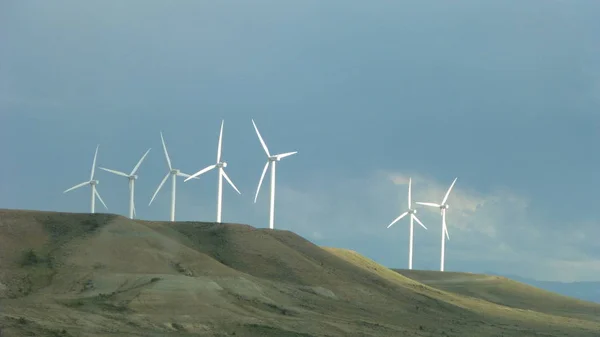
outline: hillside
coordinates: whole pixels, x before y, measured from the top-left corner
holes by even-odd
[[[108,214],[77,214],[30,211],[0,210],[0,325],[3,336],[219,336],[478,336],[599,336],[600,323],[585,312],[600,308],[583,302],[563,311],[526,310],[492,303],[484,299],[437,289],[398,274],[352,251],[319,247],[289,231],[258,229],[246,225],[187,222],[176,223],[139,221]]]
[[[535,311],[555,315],[600,321],[600,307],[597,303],[587,302],[544,290],[500,276],[455,272],[445,272],[409,270],[394,270],[400,274],[419,282],[444,291],[480,299],[505,306]]]
[[[563,295],[597,303],[600,303],[600,281],[589,281],[569,282],[549,281],[545,281],[526,278],[515,275],[503,275],[490,272],[485,274],[501,276],[539,288]]]

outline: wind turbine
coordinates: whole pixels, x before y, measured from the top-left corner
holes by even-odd
[[[178,169],[173,169],[171,162],[167,149],[163,136],[162,131],[160,133],[162,144],[164,150],[165,156],[169,170],[159,185],[152,198],[148,206],[150,206],[159,191],[171,175],[172,179],[171,204],[170,221],[175,221],[175,213],[176,191],[176,176],[189,178],[190,174],[183,173]]]
[[[284,153],[275,155],[271,155],[263,139],[260,134],[258,129],[253,119],[252,121],[258,137],[267,156],[267,161],[262,172],[261,177],[259,181],[254,201],[256,203],[260,188],[269,165],[271,165],[271,178],[270,205],[269,226],[270,230],[274,228],[274,214],[275,192],[276,163],[280,161],[281,159],[292,155],[297,153],[297,151]]]
[[[411,187],[411,178],[409,178],[408,193],[408,210],[396,218],[387,228],[389,228],[401,219],[407,215],[410,215],[410,226],[409,259],[409,269],[412,270],[413,250],[413,220],[417,221],[423,228],[427,229],[422,223],[416,216],[417,210],[412,208]]]
[[[135,179],[136,181],[138,177],[136,173],[140,166],[142,162],[145,158],[151,149],[148,149],[138,162],[133,169],[130,174],[126,174],[126,173],[110,169],[99,167],[99,168],[108,172],[128,178],[130,195],[129,201],[130,205],[129,210],[129,216],[132,220],[135,214],[134,195]]]
[[[108,211],[108,209],[106,205],[100,196],[96,189],[96,185],[100,182],[98,180],[94,180],[94,175],[96,164],[97,155],[99,146],[98,144],[97,146],[94,157],[91,171],[90,180],[76,185],[64,191],[63,193],[66,193],[72,190],[82,187],[86,185],[91,185],[91,213],[95,213],[95,198],[97,197],[101,202]]]
[[[442,216],[442,226],[441,249],[441,264],[440,271],[444,271],[445,251],[445,241],[444,234],[449,241],[449,236],[446,224],[446,211],[450,206],[446,203],[450,193],[458,178],[455,178],[440,204],[423,202],[415,202],[418,204],[426,206],[435,207],[439,208]]]
[[[221,124],[218,144],[216,164],[211,165],[201,170],[186,178],[184,181],[185,182],[211,170],[218,167],[218,182],[217,205],[217,222],[221,224],[222,195],[222,178],[224,177],[231,186],[240,194],[242,194],[233,183],[224,170],[225,167],[227,167],[227,163],[222,161],[221,160],[222,138],[223,132],[224,119]]]

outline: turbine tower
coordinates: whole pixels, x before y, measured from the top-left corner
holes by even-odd
[[[132,220],[135,214],[134,195],[135,179],[136,181],[138,177],[136,174],[141,164],[151,149],[148,149],[138,162],[133,169],[130,174],[126,174],[126,173],[110,169],[99,167],[99,168],[108,172],[128,178],[129,184],[129,192],[130,190],[129,201],[130,206],[129,209],[129,216]]]
[[[269,165],[271,166],[271,181],[270,202],[269,225],[269,229],[274,229],[274,214],[275,192],[276,163],[280,161],[281,159],[292,155],[297,153],[297,151],[284,153],[275,155],[271,155],[263,139],[260,134],[258,129],[253,119],[252,121],[258,137],[267,156],[267,161],[262,172],[261,177],[259,181],[254,201],[256,203],[260,188]]]
[[[442,216],[442,226],[441,249],[441,264],[440,271],[444,272],[445,250],[445,241],[444,234],[449,241],[449,236],[446,224],[446,211],[450,206],[446,203],[450,193],[458,178],[455,178],[440,204],[423,202],[415,202],[418,204],[426,206],[435,207],[439,208]]]
[[[408,193],[408,210],[396,218],[387,228],[389,228],[397,222],[407,215],[410,215],[410,221],[409,254],[409,269],[412,270],[413,250],[413,239],[414,231],[413,220],[417,221],[417,223],[427,230],[427,229],[422,223],[416,216],[417,210],[412,208],[411,187],[411,178],[409,178]]]
[[[90,180],[76,185],[64,191],[63,193],[66,193],[72,190],[82,187],[86,185],[91,185],[91,213],[95,213],[95,198],[97,197],[107,210],[109,210],[97,191],[96,186],[99,182],[98,180],[94,180],[94,175],[96,163],[97,156],[99,145],[97,146],[94,157],[91,171]]]
[[[233,183],[224,170],[225,167],[227,167],[227,163],[222,161],[221,160],[222,138],[223,132],[224,119],[221,124],[218,144],[216,164],[211,165],[201,170],[186,178],[184,181],[185,182],[211,170],[218,167],[218,182],[217,205],[217,222],[221,224],[222,196],[222,178],[224,177],[231,186],[240,194],[242,194]]]
[[[170,221],[173,222],[175,221],[175,214],[176,192],[176,176],[189,178],[190,174],[183,173],[178,169],[173,169],[171,162],[164,139],[162,132],[160,132],[161,139],[167,164],[169,170],[159,185],[157,189],[151,199],[149,206],[150,206],[159,191],[165,183],[170,175],[172,179],[171,204]]]

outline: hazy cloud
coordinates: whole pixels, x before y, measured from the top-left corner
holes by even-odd
[[[586,269],[590,256],[586,250],[595,245],[594,234],[600,234],[600,230],[585,223],[574,223],[563,226],[553,220],[551,214],[543,217],[538,216],[539,210],[533,209],[529,198],[511,191],[504,187],[498,187],[487,193],[482,193],[462,186],[460,176],[448,200],[450,206],[447,217],[450,239],[447,245],[447,265],[457,270],[468,269],[473,266],[486,269],[477,271],[494,271],[495,265],[504,273],[520,273],[527,276],[542,275],[549,279],[572,279],[555,266],[564,265],[581,277],[594,277],[594,269]],[[278,195],[279,225],[310,237],[335,241],[347,237],[361,237],[363,241],[376,242],[381,252],[368,252],[385,265],[403,267],[406,261],[390,258],[388,252],[396,246],[406,247],[407,227],[403,220],[390,229],[385,228],[394,218],[406,209],[408,176],[413,178],[413,201],[440,202],[448,188],[453,178],[445,182],[420,174],[379,170],[363,178],[341,177],[323,187],[318,179],[297,187],[281,186]],[[436,209],[416,205],[419,218],[430,228],[427,232],[416,226],[416,246],[420,251],[418,259],[427,260],[427,265],[435,266],[438,260],[441,229],[441,217]],[[309,234],[317,231],[321,234],[317,237]],[[361,250],[359,246],[346,248]],[[574,263],[568,264],[569,258]]]

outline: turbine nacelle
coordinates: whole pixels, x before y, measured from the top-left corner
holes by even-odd
[[[270,156],[269,155],[268,160],[272,162],[273,161],[279,161],[282,159],[278,156]]]
[[[180,170],[178,169],[172,169],[170,172],[170,174],[174,175],[178,175],[180,172]]]
[[[99,181],[97,180],[92,180],[88,183],[93,186],[95,185],[98,185],[99,183]]]
[[[219,168],[223,168],[227,167],[227,163],[225,162],[220,162],[216,164],[217,169],[218,168],[221,167]]]
[[[408,212],[408,214],[413,214],[413,215],[417,213],[417,210],[415,209],[409,209]]]
[[[137,180],[138,178],[138,176],[136,175],[131,175],[127,178],[129,178],[129,180]]]
[[[447,204],[443,204],[445,205],[440,205],[440,209],[447,209],[445,210],[449,209],[449,205]]]

